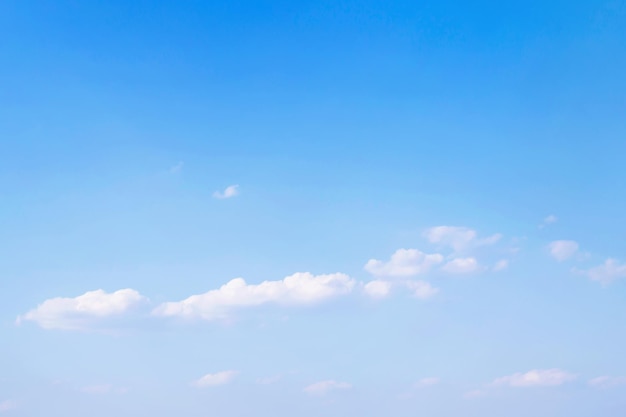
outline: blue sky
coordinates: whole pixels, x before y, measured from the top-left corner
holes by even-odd
[[[7,0],[0,3],[0,199],[0,415],[5,416],[298,416],[528,416],[549,417],[623,416],[626,409],[625,321],[626,281],[626,116],[626,4],[622,1],[430,1],[48,2]]]

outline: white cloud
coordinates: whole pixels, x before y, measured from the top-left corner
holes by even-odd
[[[543,228],[549,225],[557,222],[558,220],[557,216],[553,215],[550,215],[545,218],[544,218],[542,223],[539,226],[539,228]]]
[[[508,268],[509,264],[509,261],[505,259],[503,259],[496,262],[496,263],[493,267],[493,271],[497,272],[502,271]]]
[[[472,273],[478,271],[480,267],[476,259],[472,257],[466,258],[457,258],[450,261],[445,264],[442,268],[443,271],[452,274],[463,274]]]
[[[213,193],[213,197],[217,198],[218,199],[226,199],[234,197],[238,195],[239,193],[239,185],[231,185],[226,188],[222,191],[217,191]]]
[[[340,273],[321,275],[316,276],[310,273],[297,273],[278,281],[265,281],[259,284],[247,284],[244,279],[240,278],[233,279],[219,288],[200,295],[194,295],[180,302],[166,302],[154,309],[153,314],[159,316],[176,316],[184,318],[198,318],[207,320],[224,319],[235,309],[258,306],[266,304],[293,305],[310,305],[343,295],[350,294],[356,282],[348,276]]]
[[[615,280],[621,278],[626,278],[626,264],[621,263],[617,260],[609,258],[602,264],[584,271],[576,270],[574,271],[582,273],[591,279],[599,282],[604,285],[608,285]]]
[[[392,286],[391,282],[382,280],[375,280],[371,281],[364,285],[364,290],[367,295],[373,298],[377,298],[378,299],[387,297],[390,293],[391,288]]]
[[[445,226],[438,226],[426,230],[423,235],[432,243],[451,247],[455,252],[459,252],[480,246],[486,246],[495,244],[502,238],[502,234],[495,234],[485,238],[479,239],[476,231],[467,227]]]
[[[576,379],[575,375],[559,369],[549,369],[545,370],[534,370],[524,373],[518,373],[511,375],[498,378],[492,382],[491,386],[529,387],[540,386],[557,386]]]
[[[230,370],[226,370],[228,371],[223,371],[212,374],[207,374],[192,383],[193,386],[200,388],[217,386],[226,384],[230,382],[238,375],[239,371]]]
[[[412,291],[414,296],[418,298],[423,299],[431,298],[439,292],[439,289],[432,287],[430,283],[420,280],[415,281],[407,281],[406,286]]]
[[[438,384],[442,381],[438,378],[434,377],[427,377],[429,378],[424,378],[420,380],[413,385],[413,387],[418,389],[433,386]]]
[[[617,377],[605,376],[601,376],[592,379],[588,381],[588,385],[595,388],[604,389],[626,384],[626,377]]]
[[[445,258],[440,254],[426,254],[416,249],[399,249],[393,254],[388,262],[384,262],[376,259],[370,259],[366,264],[364,268],[365,270],[375,276],[400,277],[408,277],[428,272],[434,266],[442,262]]]
[[[0,403],[0,413],[7,412],[13,410],[17,408],[17,404],[15,401],[9,400],[5,400],[1,402]]]
[[[352,385],[346,382],[339,382],[332,380],[328,380],[324,381],[321,381],[310,385],[304,388],[305,392],[312,395],[322,395],[332,390],[343,390],[352,388]]]
[[[579,246],[577,242],[570,240],[558,240],[552,242],[548,245],[548,249],[550,253],[553,258],[560,262],[564,261],[570,258],[575,255],[579,248]]]
[[[172,174],[176,174],[182,171],[182,170],[184,166],[184,162],[181,161],[171,167],[170,166],[169,172]]]
[[[104,290],[100,290],[90,291],[74,298],[54,298],[45,301],[35,309],[17,318],[18,325],[23,321],[33,321],[43,328],[48,329],[57,329],[76,330],[86,328],[95,321],[123,315],[147,300],[134,289],[122,289],[108,294]]]

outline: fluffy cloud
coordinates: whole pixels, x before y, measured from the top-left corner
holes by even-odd
[[[73,298],[54,298],[45,301],[35,309],[17,318],[18,324],[24,321],[33,321],[43,328],[48,329],[58,329],[75,330],[87,328],[96,321],[124,315],[144,302],[146,298],[133,289],[122,289],[109,294],[103,290],[94,290]]]
[[[577,242],[570,240],[558,240],[552,242],[548,245],[548,249],[550,253],[553,258],[560,262],[564,261],[570,258],[575,255],[579,248],[579,246]]]
[[[584,271],[577,271],[587,276],[591,279],[599,282],[604,285],[608,285],[615,280],[621,278],[626,278],[626,265],[614,259],[609,258],[602,264]]]
[[[549,369],[545,370],[534,370],[524,373],[518,373],[511,375],[498,378],[492,382],[492,386],[498,386],[523,387],[546,386],[557,386],[575,380],[576,376],[567,372],[557,369]]]
[[[213,193],[213,197],[219,199],[226,199],[234,197],[238,195],[239,193],[239,185],[231,185],[226,188],[222,191],[217,191]]]
[[[164,303],[154,309],[153,314],[159,316],[175,316],[185,318],[199,318],[207,320],[211,320],[227,318],[233,310],[267,304],[292,305],[309,305],[317,303],[339,296],[349,294],[355,285],[355,281],[345,274],[338,273],[316,276],[310,273],[297,273],[278,281],[265,281],[259,284],[247,284],[244,279],[240,278],[233,279],[219,288],[200,295],[194,295],[179,302],[170,302]]]
[[[597,377],[592,379],[588,381],[589,386],[596,388],[604,389],[626,384],[626,377],[620,377],[603,376]]]
[[[365,293],[369,296],[373,298],[382,298],[386,297],[390,294],[392,283],[388,281],[380,280],[369,281],[363,288]]]
[[[502,234],[495,234],[485,238],[479,239],[476,231],[467,227],[445,226],[438,226],[426,230],[423,235],[432,243],[450,247],[456,252],[464,251],[475,247],[491,245],[496,243],[502,238]]]
[[[466,258],[457,258],[450,261],[445,264],[442,268],[443,271],[452,274],[463,274],[472,273],[478,271],[480,267],[476,259],[472,257]]]
[[[340,390],[353,388],[351,384],[344,382],[339,382],[332,380],[327,380],[325,381],[321,381],[310,385],[304,388],[305,392],[312,395],[322,395],[332,390]]]
[[[207,374],[197,380],[192,382],[192,385],[199,388],[210,387],[222,385],[226,384],[230,382],[238,375],[239,371],[230,370],[226,370],[228,371],[223,371],[212,374]]]
[[[443,262],[444,258],[441,254],[426,254],[416,249],[399,249],[393,254],[388,262],[384,262],[376,259],[370,259],[366,264],[364,268],[365,270],[375,276],[398,277],[408,277],[428,272],[434,266]]]
[[[414,296],[417,298],[424,299],[431,298],[439,292],[439,289],[432,287],[428,282],[419,280],[417,281],[407,281],[406,284],[407,288],[412,291]]]

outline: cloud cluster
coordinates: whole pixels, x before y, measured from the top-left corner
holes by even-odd
[[[355,286],[355,281],[347,275],[339,273],[322,275],[314,275],[310,273],[296,273],[281,280],[275,281],[265,281],[259,284],[247,284],[244,279],[240,278],[233,279],[219,288],[202,294],[192,296],[179,302],[168,302],[159,306],[153,311],[153,315],[166,317],[197,318],[208,320],[223,319],[228,317],[233,310],[267,304],[290,305],[312,305],[339,296],[349,294]]]

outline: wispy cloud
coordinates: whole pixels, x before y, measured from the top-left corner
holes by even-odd
[[[576,379],[576,375],[570,373],[559,369],[547,369],[545,370],[532,370],[525,373],[518,373],[498,378],[493,381],[491,385],[494,386],[525,387],[556,386],[572,381]]]
[[[176,174],[182,172],[184,165],[184,163],[185,162],[181,161],[176,164],[170,167],[169,172],[171,174]]]
[[[304,392],[305,392],[311,395],[323,395],[329,392],[335,390],[344,390],[352,388],[352,385],[346,382],[340,382],[333,380],[326,380],[324,381],[316,382],[304,388]]]
[[[217,191],[213,193],[213,197],[217,199],[228,199],[236,196],[239,195],[239,185],[231,185],[227,187],[222,191]]]
[[[497,272],[502,271],[508,268],[509,264],[509,261],[506,259],[502,259],[495,263],[495,264],[492,269],[493,271]]]
[[[500,233],[483,238],[478,238],[478,233],[474,230],[466,227],[448,226],[438,226],[427,229],[424,233],[429,242],[442,246],[451,248],[456,252],[461,252],[478,247],[492,245],[498,242],[502,237]]]
[[[409,277],[425,273],[431,270],[433,266],[441,263],[444,259],[443,255],[439,254],[427,254],[415,249],[398,249],[391,257],[389,261],[385,262],[375,259],[370,259],[363,268],[374,276],[389,277]]]
[[[539,226],[540,229],[542,229],[548,226],[557,222],[558,220],[557,216],[553,215],[548,215],[550,216],[545,217],[542,222]]]
[[[604,285],[607,285],[618,279],[626,278],[626,265],[615,259],[609,258],[602,264],[592,268],[585,270],[574,269],[574,272],[580,273],[590,278],[591,280],[599,282]]]
[[[230,383],[240,372],[233,370],[227,370],[211,374],[207,374],[197,380],[192,382],[192,385],[199,388],[211,387],[223,385]]]
[[[1,402],[0,403],[0,413],[2,413],[10,411],[17,409],[17,404],[15,401],[11,400],[5,400]]]
[[[588,381],[588,385],[594,388],[603,389],[611,388],[617,386],[626,385],[626,377],[601,376],[592,379]]]
[[[434,377],[426,377],[428,378],[423,378],[416,382],[413,386],[413,388],[420,389],[437,385],[441,382],[440,378]]]

